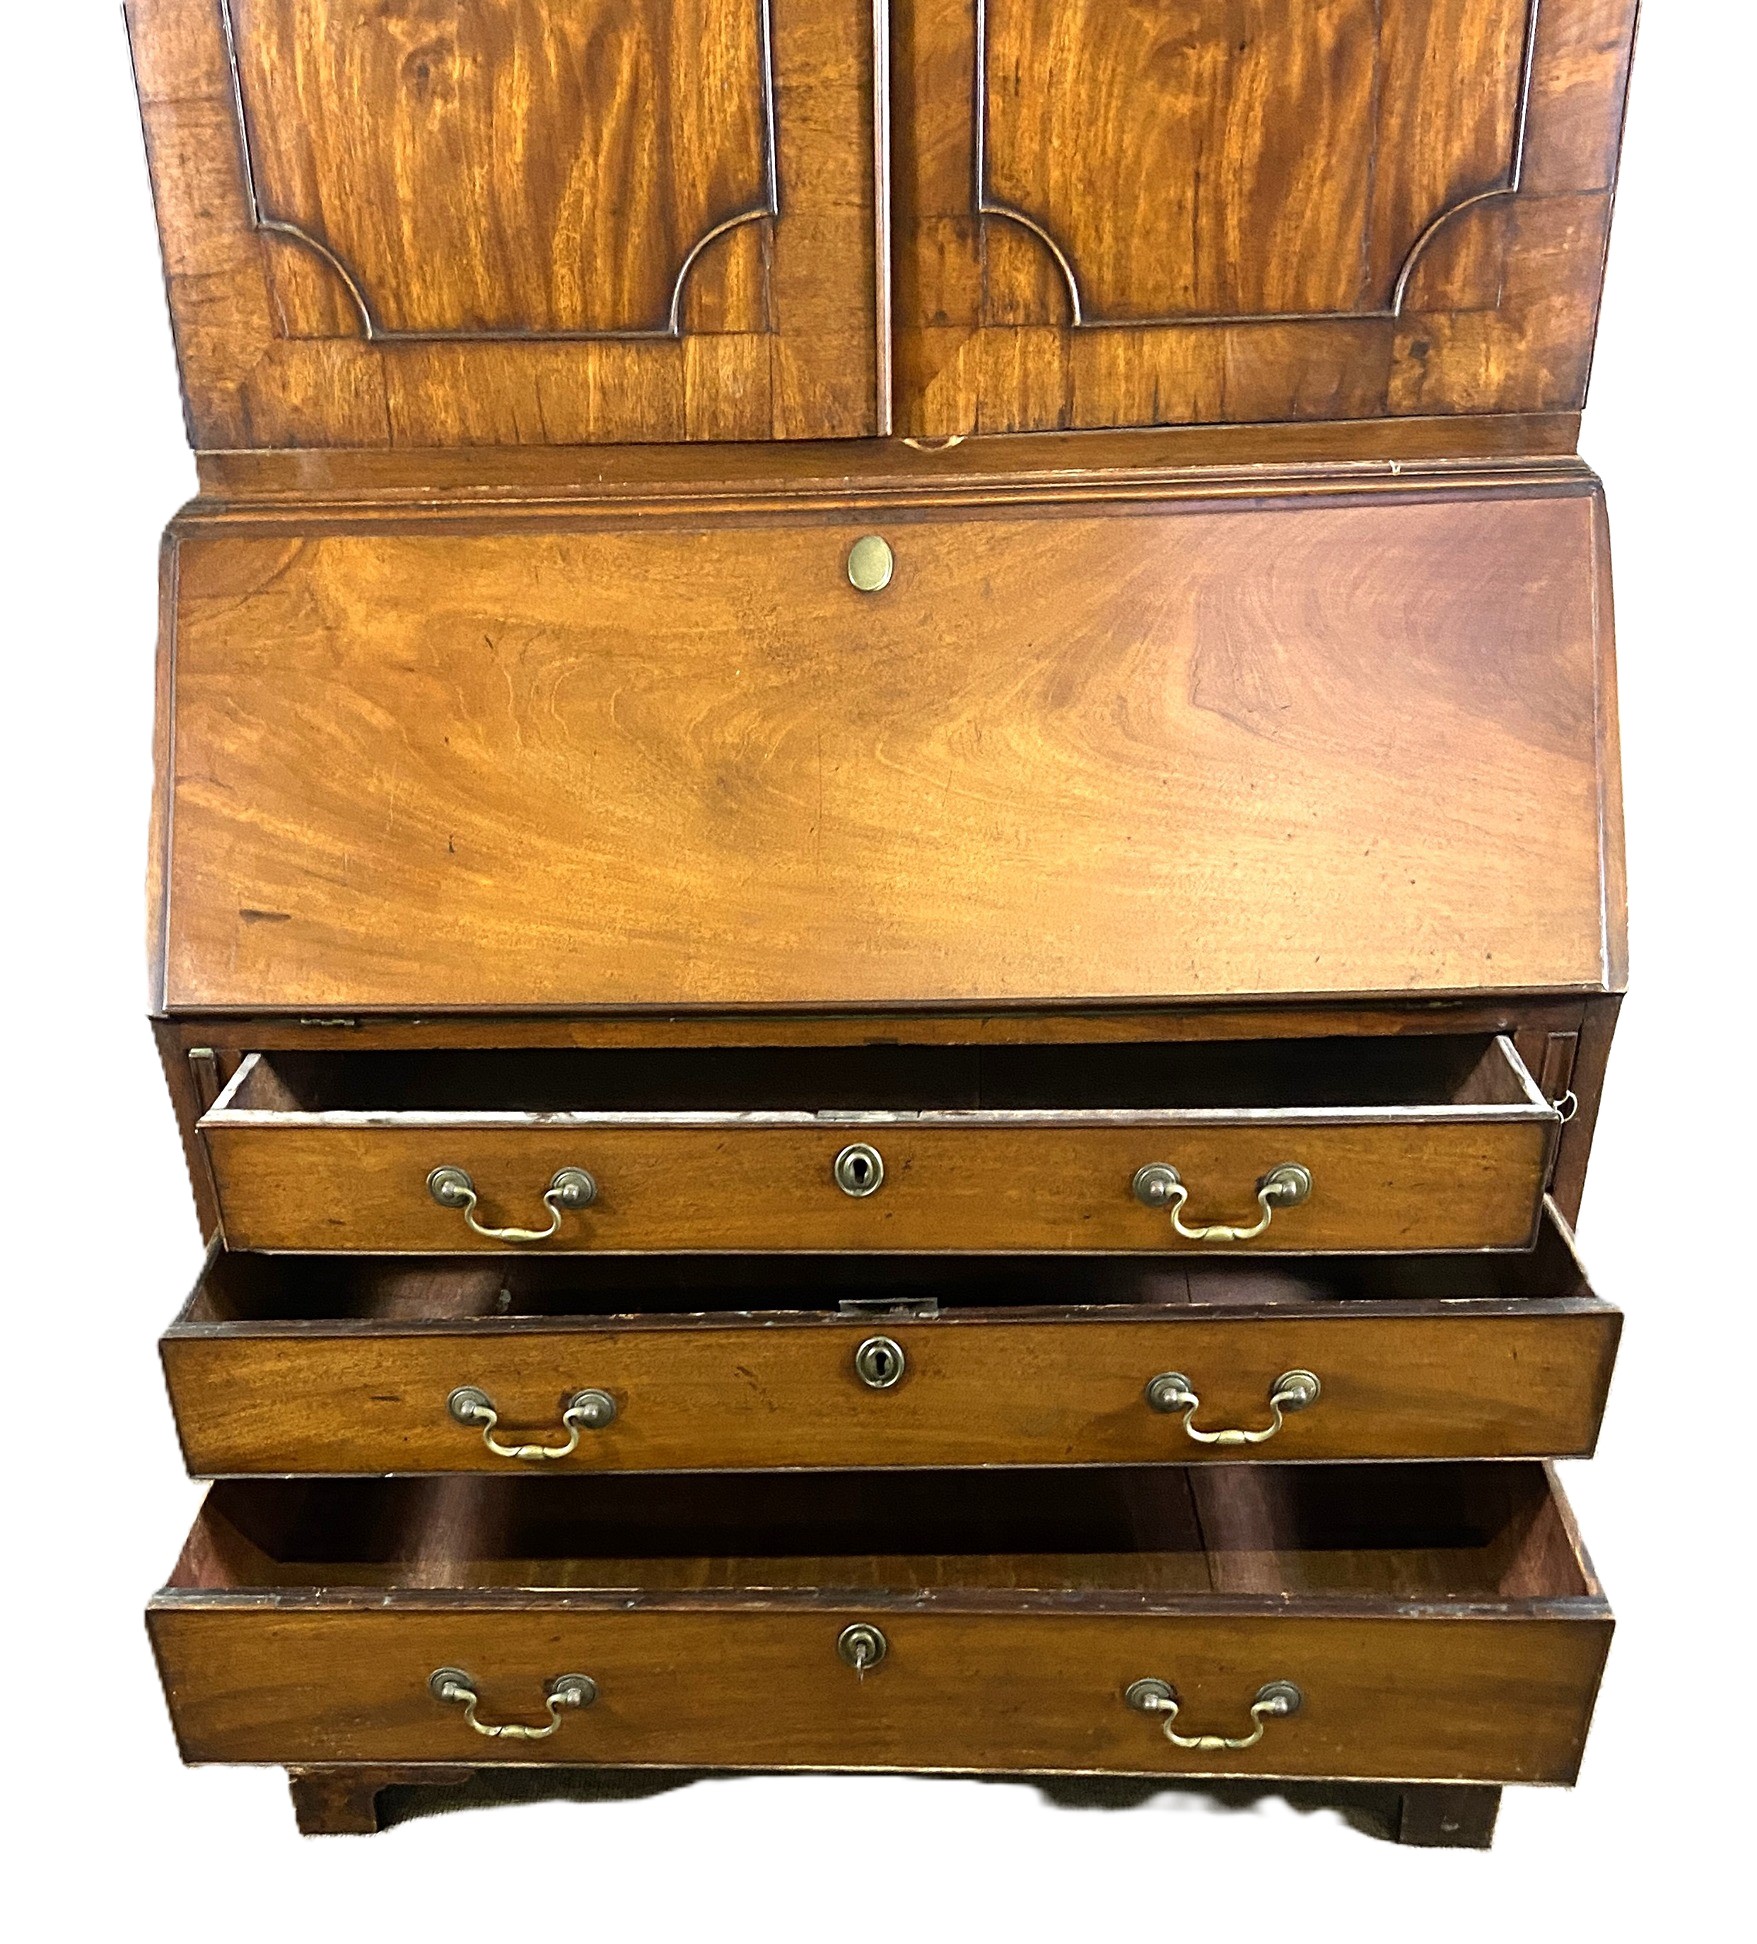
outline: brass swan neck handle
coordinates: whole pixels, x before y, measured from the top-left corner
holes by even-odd
[[[1266,1444],[1282,1430],[1286,1415],[1302,1411],[1317,1401],[1323,1391],[1319,1378],[1310,1370],[1296,1369],[1282,1373],[1271,1386],[1268,1401],[1272,1416],[1270,1424],[1258,1429],[1199,1429],[1193,1421],[1201,1400],[1181,1371],[1162,1373],[1149,1381],[1144,1395],[1150,1408],[1162,1414],[1181,1415],[1186,1436],[1200,1445],[1233,1448]]]
[[[527,1461],[561,1460],[570,1456],[579,1448],[583,1432],[604,1429],[616,1419],[618,1408],[613,1397],[601,1389],[579,1389],[565,1400],[560,1422],[568,1434],[564,1442],[551,1444],[533,1442],[505,1444],[494,1435],[500,1416],[489,1395],[476,1385],[454,1388],[447,1400],[447,1411],[457,1423],[480,1429],[484,1446],[498,1458]]]
[[[474,1677],[457,1668],[441,1667],[429,1676],[429,1691],[438,1702],[463,1708],[465,1721],[474,1732],[487,1738],[529,1741],[545,1740],[556,1733],[561,1724],[561,1710],[589,1707],[597,1698],[597,1684],[588,1675],[564,1674],[551,1679],[544,1688],[547,1725],[535,1726],[514,1722],[494,1723],[481,1721],[478,1714],[480,1696]]]
[[[1268,1721],[1286,1718],[1298,1712],[1303,1703],[1303,1693],[1294,1683],[1284,1680],[1269,1681],[1259,1689],[1250,1706],[1251,1731],[1243,1736],[1202,1735],[1188,1736],[1177,1732],[1175,1725],[1181,1706],[1176,1690],[1170,1683],[1152,1677],[1133,1681],[1124,1694],[1126,1704],[1137,1711],[1159,1716],[1165,1738],[1179,1748],[1203,1752],[1240,1751],[1253,1747],[1264,1738]]]
[[[560,1232],[564,1211],[588,1208],[597,1200],[598,1188],[594,1177],[583,1169],[570,1167],[558,1171],[541,1198],[552,1216],[547,1227],[540,1230],[515,1227],[491,1227],[478,1221],[475,1213],[479,1199],[471,1175],[456,1165],[442,1165],[433,1169],[427,1180],[428,1193],[439,1206],[461,1210],[471,1232],[487,1241],[521,1246],[549,1242]]]
[[[1175,1167],[1158,1161],[1139,1167],[1132,1180],[1132,1193],[1146,1207],[1167,1211],[1174,1232],[1186,1241],[1245,1243],[1267,1232],[1277,1210],[1297,1206],[1311,1195],[1313,1183],[1310,1171],[1299,1163],[1284,1163],[1269,1170],[1257,1183],[1256,1198],[1260,1212],[1259,1220],[1249,1225],[1206,1224],[1190,1227],[1182,1218],[1190,1193]]]

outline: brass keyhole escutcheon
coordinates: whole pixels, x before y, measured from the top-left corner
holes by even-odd
[[[884,1659],[888,1650],[888,1641],[881,1629],[869,1623],[854,1623],[844,1629],[837,1640],[837,1652],[841,1659],[860,1676]]]
[[[903,1349],[895,1340],[880,1335],[862,1341],[855,1352],[854,1363],[857,1376],[866,1387],[875,1390],[886,1390],[895,1386],[906,1372],[906,1358]]]
[[[893,550],[880,535],[866,535],[855,542],[848,555],[847,564],[848,579],[856,590],[869,594],[880,592],[891,582],[895,564]]]
[[[876,1193],[883,1183],[885,1171],[882,1157],[876,1149],[867,1143],[856,1143],[843,1148],[834,1161],[833,1174],[837,1186],[851,1198],[864,1198]]]

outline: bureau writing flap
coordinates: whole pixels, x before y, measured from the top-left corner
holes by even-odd
[[[801,515],[459,523],[404,515],[351,529],[185,521],[170,556],[172,625],[164,648],[158,935],[166,1007],[300,1010],[937,1005],[1617,987],[1622,979],[1621,874],[1605,545],[1597,493],[1581,486],[1147,506]],[[895,568],[877,592],[852,586],[848,555],[868,531],[888,540]]]

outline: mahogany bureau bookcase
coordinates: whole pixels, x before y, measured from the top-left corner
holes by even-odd
[[[1620,1321],[1589,1287],[1571,1237],[1625,967],[1609,564],[1601,489],[1576,453],[1615,175],[1635,0],[133,0],[128,11],[200,493],[166,538],[151,901],[152,1010],[208,1252],[162,1355],[189,1469],[215,1483],[149,1626],[185,1759],[285,1765],[305,1829],[371,1829],[379,1789],[503,1765],[998,1772],[1381,1782],[1404,1841],[1486,1844],[1503,1784],[1574,1778],[1612,1622],[1547,1461],[1593,1449]]]

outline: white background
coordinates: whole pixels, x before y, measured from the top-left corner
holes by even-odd
[[[623,1804],[550,1804],[422,1819],[370,1840],[296,1839],[280,1772],[179,1767],[139,1618],[192,1515],[153,1349],[198,1257],[182,1162],[144,1021],[143,896],[158,530],[192,489],[121,21],[111,0],[11,0],[0,14],[0,125],[6,217],[0,359],[6,405],[3,619],[5,950],[2,1399],[8,1512],[0,1702],[15,1854],[3,1895],[8,1914],[59,1938],[115,1926],[201,1937],[532,1935],[862,1937],[1527,1938],[1689,1924],[1745,1887],[1757,1666],[1749,1614],[1753,1149],[1751,1086],[1752,523],[1749,8],[1732,0],[1653,0],[1642,32],[1596,374],[1582,445],[1607,482],[1615,538],[1634,960],[1580,1228],[1600,1289],[1629,1315],[1600,1455],[1565,1478],[1621,1622],[1578,1789],[1509,1792],[1492,1853],[1404,1851],[1273,1799],[1247,1812],[1165,1794],[1132,1811],[1055,1809],[1030,1784],[804,1779],[722,1780]]]

